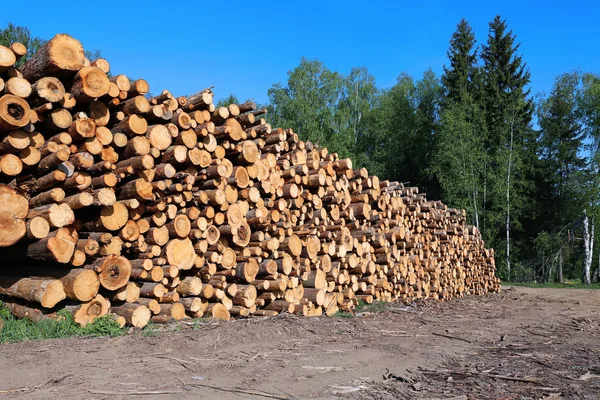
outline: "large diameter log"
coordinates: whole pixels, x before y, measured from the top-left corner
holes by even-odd
[[[98,274],[101,286],[108,290],[116,290],[127,285],[131,274],[131,263],[125,257],[113,255],[110,255],[97,260],[91,264],[85,266],[86,269],[90,269],[94,271]]]
[[[77,307],[76,311],[73,313],[74,321],[81,326],[85,326],[93,321],[99,317],[107,314],[110,308],[110,301],[106,299],[101,295],[97,295],[92,299],[84,303]]]
[[[249,283],[254,281],[259,271],[259,267],[258,263],[254,258],[250,258],[247,262],[242,263],[238,263],[235,268],[236,277],[241,280]]]
[[[72,208],[67,204],[49,204],[31,209],[29,209],[27,217],[29,219],[34,218],[39,216],[45,218],[53,227],[58,228],[72,224],[74,222],[75,218]]]
[[[251,285],[237,285],[238,290],[233,299],[234,304],[242,306],[248,308],[252,307],[255,303],[257,295],[257,291],[255,286]]]
[[[304,297],[306,298],[318,306],[320,306],[324,304],[325,300],[325,291],[321,289],[309,288],[305,288],[304,291]]]
[[[45,238],[31,244],[27,248],[27,256],[30,258],[42,261],[55,261],[59,263],[68,263],[71,259],[74,253],[78,238],[78,234],[74,229],[64,227],[52,232]]]
[[[309,273],[308,278],[303,281],[303,285],[308,288],[323,289],[327,288],[327,281],[326,274],[321,270],[314,270]]]
[[[30,121],[30,108],[28,103],[24,99],[12,95],[6,94],[0,98],[0,133],[8,132],[26,126]]]
[[[84,224],[84,228],[89,231],[96,231],[100,230],[109,231],[117,231],[124,227],[129,218],[129,212],[126,206],[122,202],[117,202],[111,206],[102,207],[99,218]]]
[[[207,308],[207,309],[204,314],[207,314],[213,318],[217,319],[218,320],[229,321],[231,317],[229,312],[228,310],[223,304],[219,303],[210,303]]]
[[[10,277],[2,276],[0,279],[0,294],[15,297],[34,302],[39,303],[46,308],[52,308],[59,302],[65,299],[66,296],[62,282],[55,279],[36,279],[16,277]]]
[[[190,239],[171,239],[165,247],[164,251],[168,264],[176,266],[181,270],[187,270],[193,268],[196,260],[196,255],[194,247]]]
[[[188,276],[181,280],[179,284],[176,289],[177,293],[183,296],[198,296],[202,291],[202,282],[200,278],[193,276]]]
[[[68,35],[64,34],[58,34],[39,49],[37,53],[30,59],[25,64],[22,69],[23,76],[31,82],[34,82],[45,76],[53,76],[61,78],[73,75],[84,66],[85,58],[84,49],[80,42]]]
[[[53,103],[63,100],[65,93],[65,89],[62,83],[57,78],[53,77],[43,77],[32,84],[32,94],[30,98],[30,101],[38,100]]]
[[[132,303],[126,303],[122,305],[110,307],[110,312],[114,313],[123,317],[126,319],[127,323],[135,327],[142,328],[146,326],[150,320],[151,316],[151,312],[146,306]]]
[[[109,79],[103,71],[96,67],[90,66],[81,69],[74,78],[70,92],[78,103],[88,103],[108,93],[110,85]]]
[[[58,279],[63,283],[63,286],[68,299],[81,301],[90,301],[97,295],[100,285],[100,281],[96,272],[88,269],[73,269],[66,275]]]
[[[24,220],[29,211],[29,206],[27,200],[10,187],[5,185],[0,185],[0,247],[6,247],[14,244],[26,235],[27,230],[26,225]]]
[[[235,230],[232,236],[232,242],[241,247],[247,246],[250,241],[251,232],[251,228],[246,222],[242,222]]]

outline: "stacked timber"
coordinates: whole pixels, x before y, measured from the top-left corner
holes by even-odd
[[[272,316],[285,312],[311,316],[352,310],[359,302],[410,300],[419,298],[448,299],[499,290],[492,250],[486,248],[478,230],[466,223],[465,212],[430,200],[416,188],[378,179],[318,145],[301,141],[292,129],[274,128],[265,121],[265,111],[252,102],[216,107],[211,88],[187,97],[176,97],[168,91],[152,96],[144,79],[132,80],[124,75],[111,75],[107,60],[86,60],[81,43],[67,35],[57,35],[19,69],[13,64],[27,52],[19,43],[0,48],[0,289],[3,304],[17,316],[36,320],[55,317],[57,309],[67,307],[82,326],[107,313],[114,313],[122,323],[142,327],[150,321],[161,322],[205,315],[227,320],[231,317]]]

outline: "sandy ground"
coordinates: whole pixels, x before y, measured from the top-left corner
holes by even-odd
[[[113,339],[73,339],[42,341],[0,346],[0,399],[171,399],[416,399],[600,399],[600,290],[533,289],[505,287],[502,293],[481,298],[466,298],[443,303],[422,302],[409,306],[394,303],[381,313],[364,313],[354,318],[303,318],[285,316],[269,319],[240,320],[228,323],[206,322],[194,327],[189,325],[171,326],[151,337],[143,337],[137,332]]]

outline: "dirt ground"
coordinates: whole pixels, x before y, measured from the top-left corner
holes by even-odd
[[[600,290],[534,289],[518,287],[504,289],[502,293],[481,298],[472,297],[443,303],[422,302],[409,306],[394,303],[381,313],[364,313],[354,318],[304,318],[285,316],[269,319],[250,319],[225,323],[208,321],[196,327],[188,325],[172,326],[154,336],[144,337],[137,332],[113,339],[70,339],[30,342],[0,346],[0,398],[63,399],[328,399],[600,399]]]

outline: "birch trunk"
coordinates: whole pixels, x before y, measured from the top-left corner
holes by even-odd
[[[594,230],[594,221],[592,217],[592,226],[590,227],[588,214],[587,213],[587,209],[584,209],[583,228],[584,252],[584,264],[582,274],[582,282],[588,286],[591,282],[591,274],[590,274],[593,252]]]
[[[509,159],[508,163],[507,174],[506,199],[506,208],[507,212],[506,217],[506,251],[507,273],[507,277],[509,281],[511,276],[510,245],[510,210],[511,212],[510,205],[511,207],[510,198],[510,182],[512,166],[513,147],[514,133],[514,124],[511,124],[510,135]]]

